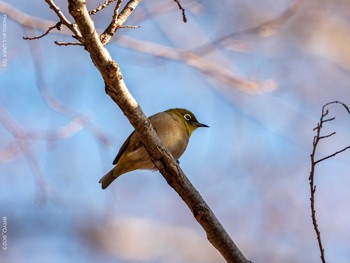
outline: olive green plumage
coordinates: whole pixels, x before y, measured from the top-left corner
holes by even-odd
[[[185,109],[177,108],[169,109],[169,110],[152,115],[149,119],[162,142],[165,147],[171,152],[175,159],[179,159],[187,147],[189,139],[193,131],[199,127],[208,127],[207,125],[199,123],[193,113]],[[100,179],[99,183],[101,183],[103,189],[109,186],[116,178],[125,173],[139,169],[146,169],[151,170],[156,169],[141,141],[139,134],[133,131],[121,147],[116,157],[112,163],[116,166]]]

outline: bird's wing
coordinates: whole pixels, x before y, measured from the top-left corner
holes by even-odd
[[[122,156],[126,151],[128,152],[132,152],[138,149],[143,145],[139,136],[139,134],[134,131],[133,131],[126,140],[121,147],[118,153],[113,162],[113,165],[116,165]],[[158,131],[159,130],[155,127],[162,127],[165,120],[164,116],[172,116],[168,114],[170,113],[165,112],[161,112],[148,117],[157,133]],[[168,127],[165,124],[164,127]]]
[[[136,132],[134,130],[125,141],[121,147],[118,153],[113,162],[113,165],[116,165],[121,157],[121,156],[126,152],[127,148],[129,153],[136,150],[142,146],[142,144],[139,138],[138,134],[134,133]],[[130,141],[132,141],[134,142],[130,144]]]

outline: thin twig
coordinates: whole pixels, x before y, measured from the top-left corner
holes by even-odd
[[[139,26],[135,26],[128,25],[124,26],[119,27],[121,28],[132,29],[137,29],[141,27]]]
[[[347,150],[348,149],[350,149],[350,145],[346,147],[341,150],[338,151],[332,154],[318,160],[313,163],[316,164],[323,161],[335,156]]]
[[[321,254],[321,259],[323,263],[326,263],[324,252],[324,249],[322,243],[321,234],[318,227],[316,215],[315,204],[315,197],[316,187],[314,184],[315,163],[314,159],[315,157],[316,149],[319,141],[319,137],[321,129],[322,120],[323,116],[322,115],[320,123],[317,127],[317,135],[314,137],[313,148],[312,154],[310,155],[311,163],[311,169],[309,179],[310,191],[311,195],[310,199],[311,213],[312,221],[316,234],[320,252]]]
[[[60,22],[56,23],[56,25],[49,27],[46,32],[41,35],[34,37],[23,37],[24,40],[36,40],[42,38],[50,33],[51,30],[56,29],[60,31],[61,30],[62,30],[61,26],[62,24],[63,23]]]
[[[321,136],[318,138],[323,139],[328,138],[336,134],[336,132],[333,132],[329,134],[324,136]]]
[[[59,46],[83,46],[83,44],[78,42],[66,42],[54,41],[55,44]]]
[[[333,132],[327,135],[321,136],[321,131],[325,123],[335,120],[335,117],[324,119],[329,114],[329,110],[325,108],[332,104],[341,104],[347,111],[350,115],[350,110],[344,103],[337,101],[333,101],[323,105],[320,120],[316,127],[312,130],[316,131],[316,134],[313,139],[313,148],[312,152],[310,156],[311,163],[311,167],[309,179],[310,191],[310,201],[311,213],[312,221],[317,238],[320,254],[321,262],[326,263],[325,255],[324,250],[322,243],[321,234],[318,225],[316,216],[315,203],[315,198],[316,186],[314,180],[316,165],[321,162],[326,160],[339,154],[350,148],[350,145],[336,152],[325,157],[315,161],[315,157],[318,144],[322,139],[329,138],[337,133]]]
[[[174,0],[174,2],[176,2],[178,6],[179,10],[180,9],[182,13],[183,22],[185,23],[187,22],[187,18],[185,12],[185,10],[182,6],[180,2],[180,0]]]
[[[63,24],[72,31],[73,35],[76,39],[82,43],[83,43],[82,41],[81,34],[78,29],[77,26],[69,21],[60,9],[55,3],[53,0],[45,0],[45,1],[56,14],[59,18],[61,23]]]
[[[141,0],[132,0],[128,1],[128,2],[120,13],[119,14],[119,9],[122,1],[120,0],[119,0],[114,10],[114,12],[112,20],[109,25],[102,34],[101,33],[100,39],[103,45],[106,45],[114,35],[119,28],[123,26],[123,25],[127,19],[133,12]]]
[[[105,8],[109,5],[115,1],[116,0],[107,0],[102,4],[101,4],[96,8],[90,11],[89,12],[90,15],[94,15],[98,12]]]

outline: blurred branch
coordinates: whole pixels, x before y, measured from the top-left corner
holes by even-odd
[[[205,74],[205,75],[217,80],[223,84],[231,87],[233,86],[238,88],[247,93],[255,94],[266,88],[269,89],[278,84],[270,80],[266,80],[265,82],[250,80],[237,75],[227,68],[214,61],[193,53],[170,47],[145,41],[139,40],[125,36],[118,36],[116,42],[121,45],[127,48],[151,55],[166,59],[178,61],[184,63]],[[0,1],[0,12],[6,12],[9,17],[23,26],[30,28],[44,30],[44,31],[54,23],[50,21],[42,20],[24,13],[7,4],[3,5]],[[64,29],[62,31],[54,32],[60,34],[69,35],[69,31]],[[54,42],[59,45],[74,45],[75,43],[58,42]],[[78,42],[77,45],[81,45]]]
[[[253,34],[259,35],[264,37],[268,37],[276,34],[281,27],[299,11],[301,7],[307,0],[294,0],[290,7],[288,8],[277,17],[271,20],[269,20],[251,28],[246,29],[230,33],[215,40],[214,40],[207,44],[200,46],[192,51],[200,55],[207,55],[215,50],[219,46],[223,44],[232,38],[244,35]]]
[[[26,131],[22,129],[23,133],[23,138],[28,138],[27,143],[28,145],[34,143],[38,140],[44,140],[50,143],[56,141],[66,139],[71,137],[84,128],[85,124],[85,119],[81,116],[70,120],[70,122],[63,126],[52,130],[46,131]],[[16,144],[11,143],[3,149],[0,150],[0,162],[5,162],[15,158],[21,153],[21,148]]]
[[[270,82],[260,83],[262,82],[256,81],[248,80],[235,75],[229,68],[220,65],[214,62],[203,57],[190,52],[188,52],[158,44],[140,40],[138,40],[124,36],[119,36],[117,42],[125,47],[155,56],[166,59],[178,61],[185,63],[190,66],[202,72],[205,76],[209,76],[229,86],[234,86],[240,89],[245,92],[253,94],[257,93],[264,88],[261,88],[270,84]]]
[[[325,157],[315,161],[315,157],[318,145],[321,140],[328,138],[336,134],[337,133],[333,132],[327,135],[321,136],[321,131],[325,123],[335,120],[335,117],[325,119],[329,113],[329,109],[325,109],[330,105],[335,104],[339,104],[344,107],[350,115],[350,109],[343,103],[338,101],[334,101],[326,104],[322,107],[322,111],[320,121],[314,129],[317,132],[313,139],[313,148],[312,152],[310,156],[311,162],[311,169],[309,178],[310,192],[311,193],[310,202],[311,209],[312,221],[316,234],[320,252],[321,256],[320,257],[323,263],[326,263],[323,245],[322,244],[321,234],[317,223],[315,205],[315,198],[316,186],[314,182],[315,170],[317,164],[330,158],[335,156],[340,153],[350,148],[350,145],[336,152]]]
[[[72,32],[75,34],[72,36],[81,41],[80,32],[76,28],[76,26],[69,22],[69,21],[64,15],[53,1],[49,0],[44,0],[49,4],[50,8],[54,10],[57,15],[59,16],[60,20],[59,22],[55,22],[51,21],[43,20],[33,16],[31,16],[20,11],[20,10],[9,4],[4,2],[0,2],[0,12],[5,13],[12,19],[18,23],[22,25],[30,28],[43,30],[45,33],[42,35],[34,38],[28,37],[24,37],[24,39],[29,40],[41,38],[45,36],[51,32],[56,27],[59,31],[55,33],[58,33],[68,35],[68,32]],[[66,29],[61,28],[62,24],[68,28]]]
[[[81,32],[84,39],[85,48],[89,53],[94,64],[100,72],[105,82],[107,94],[115,101],[140,135],[142,141],[152,160],[168,182],[181,197],[189,207],[194,216],[206,232],[209,240],[220,252],[228,262],[248,262],[224,229],[214,214],[188,179],[172,156],[164,147],[149,121],[136,101],[130,93],[125,84],[118,64],[113,60],[101,41],[97,33],[84,1],[80,0],[69,0],[69,12],[74,18]],[[128,14],[125,18],[134,10],[130,9]],[[132,2],[137,5],[138,1],[129,1]]]
[[[112,143],[108,136],[103,133],[87,116],[83,116],[78,113],[72,108],[66,105],[55,97],[48,88],[43,76],[42,75],[43,70],[43,66],[41,62],[41,53],[39,49],[39,42],[28,42],[30,52],[35,70],[36,75],[36,81],[37,87],[44,101],[49,108],[54,111],[58,113],[71,120],[76,119],[80,119],[81,124],[88,130],[92,133],[95,138],[104,146],[112,145]]]
[[[13,137],[15,141],[17,147],[15,148],[13,144],[11,150],[13,151],[14,149],[19,150],[23,155],[29,167],[32,171],[36,184],[38,188],[37,194],[39,198],[37,199],[41,202],[45,201],[47,196],[51,196],[49,189],[37,160],[29,145],[31,140],[31,138],[26,134],[21,126],[15,120],[10,114],[10,113],[6,111],[4,107],[0,105],[0,122],[4,127]],[[44,195],[41,194],[44,193]]]
[[[46,20],[40,19],[34,16],[29,15],[21,11],[14,6],[4,2],[0,1],[0,13],[4,13],[14,21],[21,25],[31,28],[35,29],[39,29],[45,32],[46,30],[54,24],[56,24],[55,22]],[[56,33],[68,35],[68,30],[63,30]]]

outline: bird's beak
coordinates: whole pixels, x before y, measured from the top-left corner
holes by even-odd
[[[197,122],[196,121],[196,126],[199,127],[210,127],[208,125]]]

